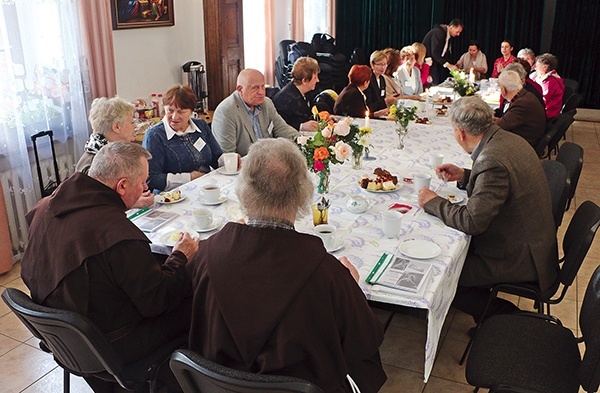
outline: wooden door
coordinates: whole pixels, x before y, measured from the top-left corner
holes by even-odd
[[[209,97],[209,109],[214,109],[220,102],[234,91],[236,87],[236,80],[239,73],[244,67],[243,23],[242,14],[242,0],[204,0],[203,6],[204,10],[205,43],[207,70],[207,81]]]

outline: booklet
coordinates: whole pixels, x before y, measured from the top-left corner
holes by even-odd
[[[397,257],[393,254],[388,254],[384,253],[379,260],[366,279],[367,283],[380,285],[396,289],[417,293],[427,281],[431,271],[432,265],[422,262],[412,261],[402,257]]]
[[[155,231],[178,216],[178,214],[171,212],[155,210],[150,210],[149,212],[138,216],[131,219],[134,224],[141,230],[147,233],[151,233]]]

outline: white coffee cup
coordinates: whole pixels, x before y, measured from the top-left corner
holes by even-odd
[[[429,188],[431,179],[431,175],[427,174],[419,173],[421,174],[415,174],[413,178],[414,189],[416,194],[424,187]]]
[[[224,153],[223,155],[224,167],[226,173],[233,173],[237,172],[238,168],[238,154],[236,153]]]
[[[444,155],[445,154],[439,153],[431,153],[429,157],[429,162],[430,166],[435,167],[440,165],[443,163]]]
[[[403,215],[400,212],[392,210],[388,210],[381,213],[382,223],[382,228],[384,233],[386,237],[391,238],[396,238],[400,232],[401,228],[401,223]]]
[[[215,184],[207,184],[202,187],[202,192],[204,196],[204,200],[209,203],[217,203],[220,199],[221,195],[219,186]]]
[[[209,209],[203,208],[199,208],[192,211],[193,216],[198,229],[205,229],[209,228],[212,224],[213,220],[212,213]]]
[[[336,229],[333,225],[325,224],[321,224],[314,227],[316,235],[320,237],[326,249],[332,248],[335,244],[335,235]]]

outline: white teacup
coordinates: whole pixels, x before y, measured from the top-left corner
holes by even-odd
[[[217,203],[220,199],[221,195],[219,186],[215,184],[207,184],[202,187],[202,192],[204,196],[204,200],[209,203]]]
[[[224,153],[223,155],[224,167],[226,173],[233,173],[237,172],[238,168],[238,154],[236,153]]]
[[[400,232],[401,228],[401,223],[403,215],[400,212],[392,210],[388,210],[381,213],[382,221],[382,228],[386,237],[391,238],[396,238]]]
[[[209,228],[212,224],[213,220],[212,213],[209,209],[203,208],[200,208],[193,210],[193,216],[198,229],[205,229]]]
[[[439,153],[431,153],[429,157],[429,162],[430,166],[434,167],[434,168],[442,164],[443,163],[444,155],[445,154]]]
[[[423,174],[422,173],[418,174],[415,174],[413,178],[414,189],[415,193],[418,193],[424,187],[429,188],[431,179],[431,175],[427,174]]]
[[[332,248],[335,244],[335,237],[336,227],[332,225],[326,224],[321,224],[314,227],[316,235],[320,237],[326,249]]]

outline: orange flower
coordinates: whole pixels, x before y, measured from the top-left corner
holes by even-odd
[[[320,120],[327,120],[330,116],[329,112],[327,111],[320,111],[318,114]]]
[[[327,158],[329,154],[328,149],[325,147],[319,147],[314,150],[313,158],[316,160],[323,160]]]

